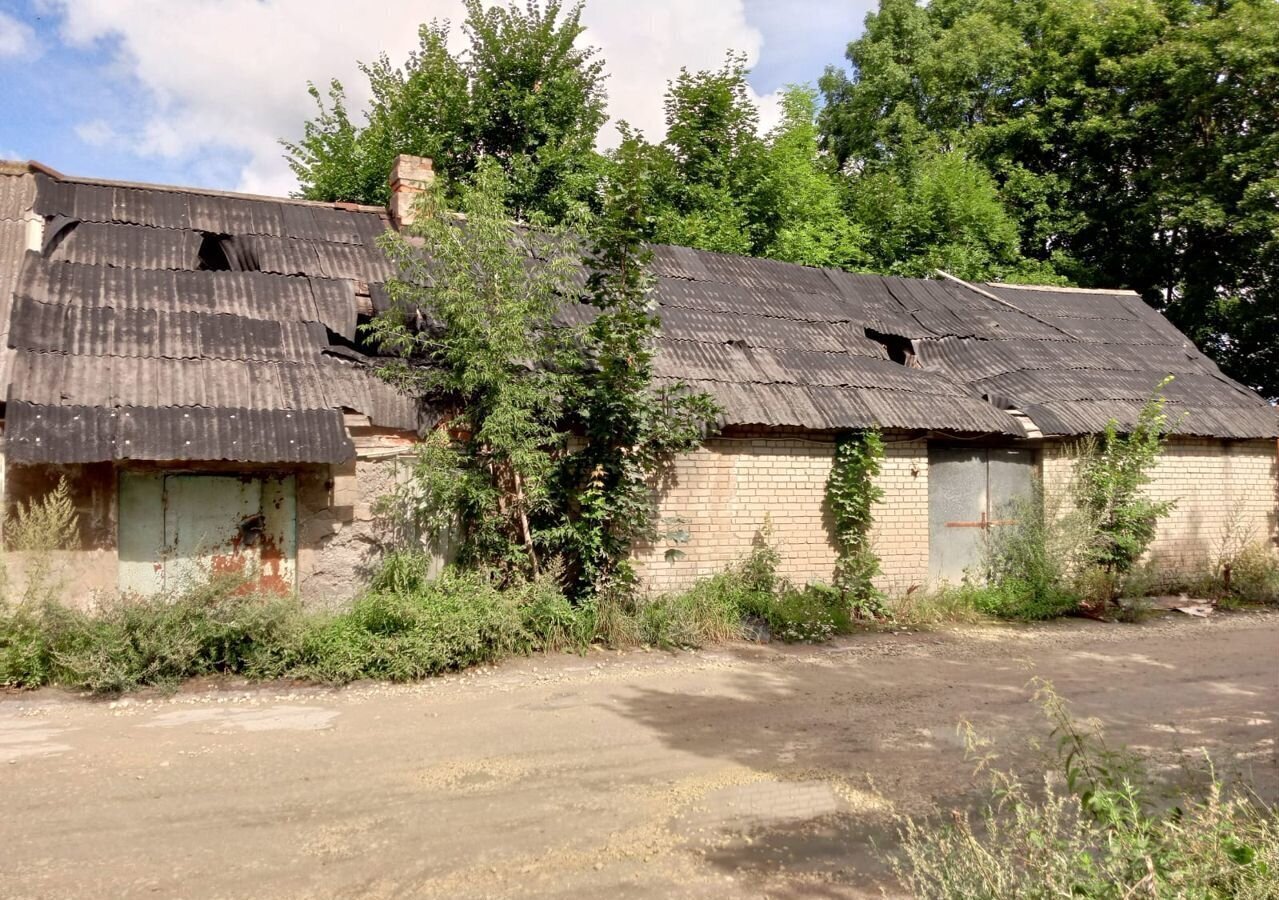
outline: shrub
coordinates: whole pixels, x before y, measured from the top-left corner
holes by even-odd
[[[848,599],[838,588],[822,585],[807,585],[801,589],[785,585],[760,613],[767,623],[773,636],[788,643],[821,643],[838,634],[850,632],[852,625],[852,613]]]
[[[970,607],[982,615],[1018,621],[1035,621],[1059,617],[1075,611],[1079,607],[1078,596],[1069,589],[1057,584],[1044,584],[1014,577],[1007,578],[982,585],[969,582],[946,589],[947,604],[954,608]]]
[[[288,670],[303,616],[296,599],[246,593],[244,579],[225,576],[194,587],[176,597],[116,600],[91,612],[72,609],[52,601],[24,602],[0,618],[0,683],[30,688],[51,682],[101,692],[126,690],[145,685],[168,685],[186,678],[218,673],[277,678]]]
[[[447,569],[440,577],[402,592],[372,590],[356,599],[348,612],[312,621],[301,637],[297,671],[320,681],[344,682],[362,678],[380,678],[395,681],[411,680],[530,651],[537,641],[525,627],[517,593],[502,591],[483,573]]]
[[[900,828],[902,854],[892,863],[908,892],[921,898],[1080,897],[1276,898],[1279,886],[1279,816],[1254,798],[1226,788],[1210,771],[1207,789],[1173,807],[1153,802],[1149,780],[1137,759],[1108,750],[1099,732],[1082,727],[1070,717],[1064,704],[1046,687],[1039,692],[1060,751],[1058,769],[1036,785],[1012,771],[996,768],[993,754],[979,757],[979,770],[990,774],[990,799],[976,824],[962,812],[946,823],[906,818]],[[981,745],[970,734],[969,749],[975,753]]]
[[[1235,554],[1230,563],[1230,592],[1235,599],[1243,602],[1273,604],[1279,603],[1279,557],[1271,548],[1260,542],[1255,542],[1247,545]]]
[[[1096,538],[1092,550],[1093,562],[1105,569],[1121,574],[1128,572],[1154,540],[1158,521],[1173,509],[1175,503],[1153,501],[1143,492],[1150,479],[1150,472],[1160,457],[1170,425],[1164,406],[1163,388],[1172,380],[1171,376],[1162,382],[1143,407],[1131,432],[1121,435],[1118,423],[1112,419],[1100,437],[1084,439],[1078,446],[1073,489],[1077,505],[1095,522]]]

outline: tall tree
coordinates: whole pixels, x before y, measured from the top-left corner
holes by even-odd
[[[1279,313],[1279,170],[1279,5],[1270,0],[961,0],[882,0],[861,38],[848,45],[851,73],[829,69],[821,82],[825,102],[821,118],[824,144],[846,169],[874,168],[914,153],[923,135],[942,152],[959,149],[994,178],[1003,203],[1015,216],[1021,252],[1088,286],[1132,286],[1213,354],[1228,372],[1273,397],[1279,396],[1279,351],[1272,338]]]
[[[844,210],[844,186],[829,157],[821,152],[816,124],[817,94],[810,86],[791,86],[782,95],[782,121],[768,136],[763,192],[769,201],[771,220],[767,223],[769,235],[762,254],[772,258],[809,265],[852,269],[866,266],[871,260],[865,249],[867,235],[863,223],[852,221]]]
[[[750,254],[760,246],[759,186],[765,162],[764,144],[758,134],[758,112],[749,97],[744,56],[730,53],[721,69],[691,72],[684,68],[668,86],[665,103],[667,133],[660,152],[650,158],[656,161],[654,211],[657,238],[663,242],[733,253]]]
[[[463,26],[469,47],[458,55],[448,51],[449,23],[434,22],[421,26],[419,46],[399,68],[384,55],[362,67],[373,97],[362,126],[352,122],[342,84],[331,82],[327,104],[316,86],[309,86],[318,107],[317,117],[305,123],[300,140],[283,144],[304,198],[384,204],[388,198],[387,178],[394,155],[407,153],[429,157],[453,191],[471,178],[481,158],[492,158],[502,165],[508,179],[508,210],[525,219],[541,215],[559,221],[591,196],[601,161],[593,149],[596,136],[606,120],[603,64],[595,56],[595,49],[575,46],[582,31],[580,2],[566,8],[561,0],[487,8],[480,0],[464,0],[467,13]]]

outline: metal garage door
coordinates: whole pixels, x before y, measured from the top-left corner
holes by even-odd
[[[1030,450],[953,448],[929,448],[929,559],[930,579],[959,582],[968,571],[978,576],[988,530],[1010,523],[1009,508],[1016,498],[1028,495],[1032,486],[1034,455]]]
[[[121,473],[119,488],[119,586],[122,592],[152,594],[161,591],[177,591],[208,580],[211,575],[233,572],[254,573],[261,587],[286,592],[293,590],[296,553],[296,511],[293,477],[256,477],[225,475],[141,473]]]

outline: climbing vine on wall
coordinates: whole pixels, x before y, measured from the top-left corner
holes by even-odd
[[[872,547],[873,505],[883,497],[883,490],[874,481],[880,472],[885,446],[878,431],[866,430],[846,434],[837,439],[834,459],[826,490],[826,499],[834,521],[834,533],[838,555],[833,582],[855,614],[862,617],[877,617],[885,614],[884,595],[873,585],[873,580],[880,572],[879,560]]]

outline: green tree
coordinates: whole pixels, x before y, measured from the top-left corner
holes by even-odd
[[[766,150],[758,131],[758,112],[749,97],[744,56],[730,53],[720,70],[691,72],[684,68],[668,88],[665,101],[667,135],[657,151],[648,155],[654,170],[650,197],[655,238],[662,242],[730,253],[753,254],[762,247],[765,231],[760,211]]]
[[[287,158],[307,199],[384,204],[388,198],[387,178],[395,155],[402,153],[431,157],[450,190],[459,191],[485,157],[496,160],[508,175],[507,209],[521,218],[545,216],[559,222],[591,197],[600,164],[593,142],[606,119],[603,65],[593,49],[574,45],[583,30],[581,2],[565,9],[562,0],[487,8],[479,0],[464,0],[467,14],[462,28],[468,39],[468,49],[456,55],[448,51],[449,23],[434,22],[420,27],[419,45],[402,67],[395,67],[385,55],[361,67],[373,96],[362,126],[352,122],[342,84],[331,82],[326,103],[316,86],[309,86],[318,108],[317,117],[305,123],[300,141],[284,143]]]
[[[539,537],[534,526],[553,506],[548,487],[556,454],[563,451],[564,436],[560,428],[572,362],[571,332],[551,326],[554,313],[569,294],[577,259],[563,232],[538,232],[514,227],[506,213],[506,177],[496,162],[488,159],[477,168],[473,184],[462,187],[460,209],[466,216],[464,224],[444,205],[441,189],[428,194],[412,232],[421,249],[402,236],[388,233],[382,246],[400,268],[400,278],[389,285],[393,310],[372,320],[369,336],[392,358],[383,368],[382,376],[448,411],[451,440],[435,439],[424,447],[417,483],[406,497],[423,505],[418,516],[434,528],[445,517],[456,514],[462,525],[461,561],[535,576],[539,570]],[[542,262],[528,266],[530,256]]]
[[[829,69],[823,79],[822,139],[840,166],[854,172],[913,157],[924,136],[941,154],[958,149],[995,179],[1001,201],[1014,217],[1021,253],[1086,286],[1133,287],[1216,357],[1226,371],[1273,397],[1279,395],[1279,352],[1272,338],[1279,310],[1279,204],[1275,203],[1279,146],[1279,5],[1270,0],[1040,0],[1030,3],[1013,0],[882,0],[862,36],[847,47],[852,73]]]
[[[850,219],[843,207],[843,186],[828,157],[822,154],[815,122],[817,92],[808,86],[791,86],[783,94],[781,123],[768,136],[763,192],[771,203],[770,234],[762,254],[771,258],[808,265],[850,269],[864,266],[870,260],[864,250],[867,239],[865,227]]]
[[[602,188],[603,202],[587,257],[587,301],[599,310],[585,333],[586,364],[570,404],[575,413],[572,429],[584,440],[583,447],[565,457],[561,479],[574,513],[563,532],[570,543],[581,594],[590,595],[610,584],[629,588],[634,580],[628,557],[634,542],[656,538],[654,481],[676,456],[697,447],[712,424],[718,409],[708,395],[688,390],[684,384],[659,384],[654,381],[654,340],[660,324],[651,295],[653,280],[646,267],[651,254],[641,239],[648,226],[647,203],[651,174],[645,150],[638,138],[628,134],[614,156],[614,165]]]
[[[1094,562],[1109,572],[1122,575],[1128,572],[1154,540],[1159,519],[1168,516],[1176,502],[1152,500],[1144,490],[1151,480],[1150,472],[1159,461],[1170,427],[1163,390],[1171,380],[1171,376],[1161,383],[1153,396],[1145,403],[1131,432],[1121,434],[1118,423],[1112,420],[1100,436],[1085,438],[1079,447],[1074,482],[1075,500],[1096,528],[1097,538],[1092,553]]]

